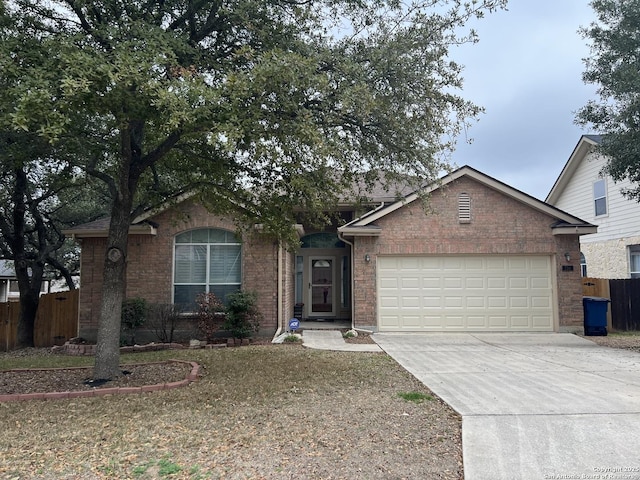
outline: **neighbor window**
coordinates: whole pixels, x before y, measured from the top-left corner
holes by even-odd
[[[640,278],[640,245],[634,245],[629,247],[630,269],[630,278]]]
[[[182,233],[175,237],[174,262],[174,303],[194,310],[196,296],[201,293],[213,293],[224,302],[227,295],[241,289],[241,243],[232,232],[216,229],[200,229]]]
[[[595,211],[595,216],[607,215],[607,205],[606,184],[604,179],[600,179],[593,183],[593,192]]]
[[[583,253],[581,251],[580,256],[580,262],[581,276],[583,277],[587,277],[587,266],[586,259]]]

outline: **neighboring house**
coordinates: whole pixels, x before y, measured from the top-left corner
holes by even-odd
[[[6,302],[12,300],[19,300],[19,292],[17,286],[17,281],[13,265],[11,261],[4,260],[0,260],[0,302]]]
[[[258,305],[264,317],[261,327],[266,335],[285,330],[297,304],[303,304],[302,317],[306,320],[350,319],[355,328],[376,331],[409,331],[422,332],[579,331],[583,324],[579,258],[579,235],[597,231],[592,225],[466,166],[448,175],[427,190],[429,202],[426,210],[419,195],[411,194],[400,200],[378,196],[379,206],[360,217],[346,204],[341,211],[344,225],[320,231],[305,231],[305,225],[297,225],[302,246],[294,253],[261,236],[258,229],[238,240],[234,234],[236,227],[231,218],[212,214],[190,199],[168,209],[138,218],[131,227],[127,271],[127,297],[141,296],[152,302],[191,304],[197,293],[208,290],[220,296],[240,288],[258,292]],[[81,263],[80,336],[95,340],[100,306],[107,223],[101,220],[69,231],[82,245]]]
[[[602,139],[597,135],[582,136],[547,197],[546,202],[598,226],[597,233],[582,236],[580,240],[583,276],[613,279],[640,277],[640,204],[623,196],[621,191],[631,186],[628,180],[616,183],[610,177],[600,174],[607,160],[593,150]]]
[[[19,301],[20,297],[18,282],[13,265],[13,261],[4,260],[0,260],[0,302],[15,301]],[[50,289],[50,283],[48,280],[44,280],[41,289],[41,294],[47,293]]]

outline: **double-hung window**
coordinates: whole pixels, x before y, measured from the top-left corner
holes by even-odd
[[[595,216],[601,216],[607,214],[607,200],[606,183],[605,179],[600,179],[593,183],[593,196],[594,200]]]
[[[214,293],[223,303],[228,294],[238,291],[241,287],[241,243],[232,232],[218,229],[199,229],[181,233],[175,237],[174,254],[174,303],[181,305],[189,310],[194,310],[196,295],[203,293]]]

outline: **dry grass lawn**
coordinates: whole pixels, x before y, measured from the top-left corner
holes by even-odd
[[[122,356],[122,364],[173,358],[195,361],[202,365],[202,379],[186,388],[153,393],[81,399],[0,403],[0,451],[0,479],[160,479],[395,479],[436,478],[461,479],[460,418],[385,354],[315,351],[296,345],[271,345],[212,350],[165,351]],[[39,366],[69,366],[88,363],[92,360],[60,356],[41,358],[7,358],[0,355],[0,369]]]

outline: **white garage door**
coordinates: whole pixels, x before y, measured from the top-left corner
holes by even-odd
[[[553,331],[553,294],[550,256],[454,256],[430,257],[378,257],[378,325],[380,331]]]

